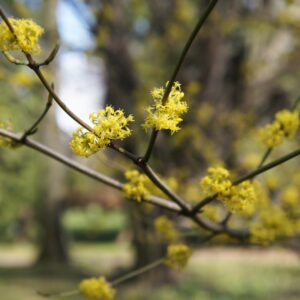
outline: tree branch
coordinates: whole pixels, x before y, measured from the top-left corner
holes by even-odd
[[[38,126],[42,121],[45,117],[50,109],[52,105],[52,97],[50,93],[48,96],[48,99],[44,110],[40,116],[34,123],[31,127],[24,132],[21,138],[21,141],[27,140],[25,139],[30,135],[32,135],[36,133],[38,129]],[[54,88],[54,86],[52,83],[52,88]]]
[[[81,173],[87,176],[116,189],[122,191],[123,189],[123,183],[104,175],[76,162],[41,144],[28,138],[22,141],[22,135],[16,134],[6,130],[0,128],[0,136],[10,139],[17,143],[24,145],[37,151]],[[180,213],[181,209],[178,205],[170,201],[161,198],[156,196],[150,196],[145,199],[145,203],[150,203],[169,210],[175,212]]]

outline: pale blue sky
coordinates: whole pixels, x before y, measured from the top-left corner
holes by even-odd
[[[99,109],[103,98],[104,90],[101,68],[101,60],[88,56],[80,50],[87,50],[93,47],[93,41],[91,36],[82,22],[78,17],[73,7],[69,5],[64,1],[59,1],[57,20],[62,45],[58,59],[58,64],[59,68],[58,75],[58,83],[59,81],[58,91],[61,97],[70,109],[86,121],[88,121],[88,117],[90,113]],[[59,108],[57,114],[58,123],[61,128],[69,134],[79,126]],[[76,52],[71,50],[76,48]]]

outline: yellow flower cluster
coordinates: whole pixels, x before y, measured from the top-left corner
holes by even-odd
[[[232,186],[232,183],[230,179],[230,172],[226,169],[222,167],[210,167],[208,170],[208,175],[201,179],[201,180],[200,184],[202,188],[204,193],[208,195],[218,194],[221,197],[225,197],[229,195],[230,194],[230,190]]]
[[[6,23],[3,20],[0,24],[0,48],[2,51],[19,50],[23,51],[27,53],[39,53],[41,47],[37,44],[40,37],[43,33],[44,29],[38,25],[33,21],[28,19],[16,19],[10,18],[8,19],[14,30],[15,35],[11,32]]]
[[[284,138],[289,138],[289,139],[293,138],[297,131],[299,126],[299,116],[298,112],[294,112],[287,110],[283,110],[276,113],[274,121],[259,130],[259,135],[261,143],[266,147],[271,148],[281,144],[284,142]]]
[[[175,244],[168,246],[167,252],[166,265],[167,265],[173,269],[180,271],[183,270],[192,254],[192,252],[191,248],[184,244]]]
[[[226,207],[233,213],[252,213],[256,200],[256,196],[254,188],[250,181],[245,181],[238,185],[233,185],[230,179],[230,172],[226,169],[222,167],[212,167],[208,169],[208,175],[203,178],[200,182],[202,188],[204,193],[209,196],[216,194],[218,195],[218,199],[223,202]]]
[[[113,300],[116,292],[116,290],[112,288],[111,287],[104,277],[102,276],[103,277],[85,279],[80,282],[79,287],[80,292],[85,296],[90,299],[109,300]]]
[[[149,191],[145,186],[148,180],[147,176],[143,174],[141,174],[136,170],[130,170],[125,173],[125,176],[128,181],[126,184],[124,184],[123,190],[127,198],[131,199],[135,199],[136,201],[140,202],[144,199],[149,195]]]
[[[251,241],[256,244],[261,244],[266,245],[270,243],[278,237],[282,237],[286,236],[289,237],[294,234],[294,228],[293,224],[283,210],[278,207],[272,206],[262,211],[259,216],[255,223],[251,224],[250,227]]]
[[[108,146],[111,142],[111,140],[123,139],[131,135],[131,130],[127,126],[129,122],[133,122],[134,120],[132,115],[125,117],[123,110],[115,110],[110,106],[108,106],[104,109],[102,109],[95,113],[90,114],[90,120],[94,125],[93,132],[87,132],[82,128],[77,129],[73,134],[72,140],[70,144],[71,149],[78,155],[87,157],[97,152],[102,148]]]
[[[256,194],[253,186],[251,182],[249,181],[245,181],[238,185],[232,186],[230,190],[230,194],[226,197],[224,197],[223,202],[224,204],[228,209],[229,210],[234,213],[242,213],[251,214],[254,212],[256,199]]]
[[[154,224],[156,231],[159,232],[162,237],[168,242],[173,242],[179,239],[179,234],[177,230],[175,228],[174,224],[170,219],[165,216],[161,216],[157,218],[156,217]]]
[[[148,115],[142,127],[149,128],[153,128],[156,130],[170,130],[172,134],[181,128],[177,126],[182,120],[181,115],[187,111],[188,107],[186,102],[182,100],[185,94],[181,90],[181,86],[179,82],[175,82],[172,87],[171,91],[165,104],[162,103],[163,96],[165,92],[165,88],[156,88],[152,90],[151,94],[154,100],[154,105],[147,108]]]

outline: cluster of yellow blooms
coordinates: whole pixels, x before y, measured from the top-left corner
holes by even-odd
[[[287,236],[289,237],[293,235],[295,231],[293,224],[284,211],[279,207],[271,206],[266,209],[261,211],[256,221],[252,224],[250,226],[251,241],[256,244],[261,244],[266,245],[270,243],[278,237]]]
[[[123,190],[127,198],[131,199],[135,199],[136,201],[140,202],[144,199],[149,195],[149,191],[145,186],[148,181],[148,179],[146,175],[140,173],[136,170],[128,170],[130,171],[126,171],[125,176],[128,181],[126,184],[124,184]]]
[[[43,33],[44,29],[31,20],[23,19],[16,19],[10,18],[8,19],[14,30],[15,35],[11,32],[6,23],[3,20],[0,25],[0,37],[1,35],[0,44],[0,49],[3,51],[18,50],[23,51],[26,53],[32,53],[34,54],[40,52],[40,46],[38,45],[38,41],[40,37]]]
[[[156,217],[154,224],[156,231],[168,242],[173,242],[179,239],[179,233],[175,228],[174,223],[167,217],[165,216],[161,216],[157,218]]]
[[[116,292],[116,290],[112,288],[108,282],[106,281],[105,277],[101,276],[103,277],[85,279],[80,282],[79,287],[80,292],[85,296],[90,299],[109,300],[113,300]]]
[[[182,100],[185,94],[181,90],[181,86],[179,82],[175,82],[172,87],[171,91],[166,102],[167,103],[162,103],[163,96],[166,90],[162,87],[153,89],[151,93],[154,100],[154,105],[147,108],[148,115],[142,127],[149,128],[153,128],[156,130],[170,130],[172,134],[181,128],[177,126],[182,120],[181,115],[187,111],[188,107],[186,102]]]
[[[284,142],[284,138],[288,138],[290,139],[294,137],[298,129],[299,125],[299,113],[295,111],[283,110],[276,113],[274,121],[259,130],[259,136],[262,144],[267,147],[271,148],[281,144]]]
[[[230,172],[226,169],[222,167],[212,167],[208,169],[208,175],[203,178],[200,182],[203,192],[209,196],[216,194],[218,195],[218,199],[223,202],[226,207],[233,213],[238,212],[244,212],[248,213],[252,208],[256,200],[256,196],[253,185],[250,181],[245,181],[238,185],[233,185],[230,179]]]
[[[104,109],[102,109],[95,113],[90,114],[90,118],[91,122],[95,125],[93,128],[93,132],[87,132],[82,128],[77,129],[73,134],[72,140],[70,144],[71,149],[78,155],[87,157],[99,151],[99,149],[103,148],[107,146],[111,143],[111,140],[123,139],[131,135],[131,130],[127,126],[129,122],[133,122],[134,120],[132,115],[130,115],[127,118],[122,110],[114,110],[112,106],[108,106]]]
[[[168,246],[167,252],[166,265],[167,265],[171,268],[179,271],[183,270],[192,254],[192,252],[191,248],[184,244],[173,244]]]

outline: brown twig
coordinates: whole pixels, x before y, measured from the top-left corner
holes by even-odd
[[[27,137],[36,133],[38,129],[38,125],[42,122],[45,117],[50,109],[52,105],[52,97],[50,93],[48,96],[48,99],[44,110],[40,116],[34,123],[31,127],[24,132],[21,138],[21,142],[22,141],[26,140]],[[54,84],[52,84],[52,88],[54,89]]]

